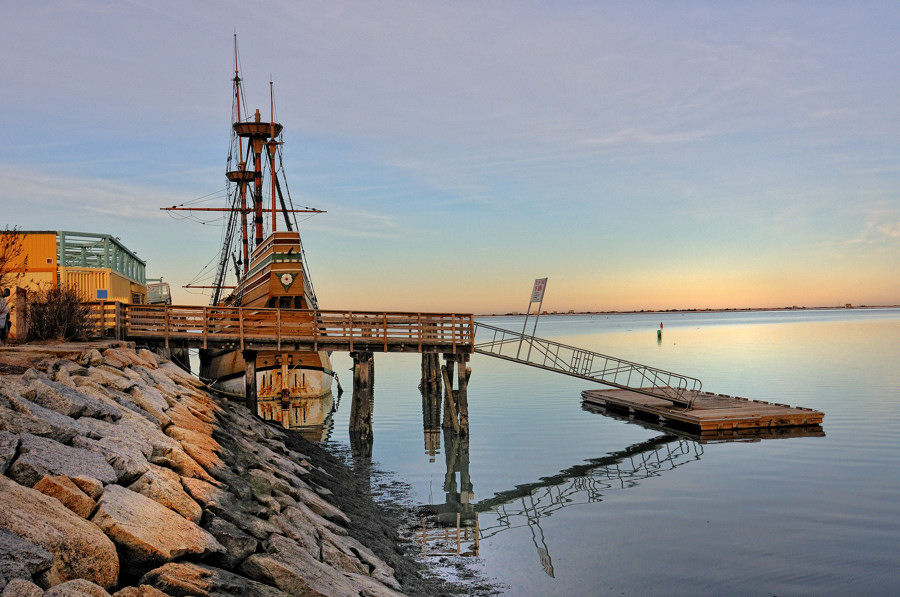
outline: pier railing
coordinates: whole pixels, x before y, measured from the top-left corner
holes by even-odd
[[[697,379],[576,347],[491,326],[479,322],[475,324],[476,334],[474,352],[557,372],[644,394],[687,406],[692,404],[691,392],[700,392],[703,383]]]
[[[472,314],[315,310],[163,305],[128,305],[120,303],[91,303],[90,318],[95,337],[113,337],[126,340],[146,341],[160,344],[206,348],[258,348],[391,352],[471,352],[474,336],[474,323]]]

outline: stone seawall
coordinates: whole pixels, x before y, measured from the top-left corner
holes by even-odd
[[[395,527],[364,493],[338,461],[298,436],[250,415],[243,405],[208,394],[193,376],[146,350],[136,351],[124,342],[4,348],[0,357],[0,593],[4,595],[177,596],[238,595],[242,597],[290,595],[360,596],[435,595],[456,592],[436,579],[428,579],[421,566],[402,555]]]

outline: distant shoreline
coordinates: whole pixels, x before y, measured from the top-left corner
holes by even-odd
[[[540,316],[591,315],[645,314],[713,313],[724,312],[757,312],[790,311],[842,310],[899,309],[900,305],[861,305],[857,306],[826,306],[808,307],[802,306],[755,308],[725,308],[685,309],[657,309],[622,311],[568,311],[564,312],[556,311],[542,311]],[[477,313],[474,317],[520,317],[526,314],[521,312],[509,312],[505,313]]]

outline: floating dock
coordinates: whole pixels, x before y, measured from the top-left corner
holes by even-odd
[[[662,427],[687,430],[700,436],[749,433],[755,434],[763,430],[774,430],[786,428],[820,428],[825,413],[806,408],[705,392],[691,392],[692,406],[687,408],[662,399],[623,389],[586,390],[581,393],[584,404],[604,408],[612,413],[621,413],[655,423]]]

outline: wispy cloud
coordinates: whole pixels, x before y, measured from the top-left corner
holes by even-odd
[[[378,239],[398,238],[403,236],[403,229],[397,218],[389,214],[354,209],[337,206],[328,209],[328,218],[318,217],[308,220],[303,224],[303,228],[323,232],[340,237]]]
[[[877,231],[885,235],[892,238],[900,238],[900,220],[893,223],[887,223],[876,227]]]
[[[11,223],[27,217],[35,208],[56,211],[71,224],[78,220],[88,221],[98,216],[110,216],[126,218],[160,219],[166,217],[159,207],[189,202],[195,198],[186,194],[168,192],[157,187],[144,186],[99,178],[84,178],[56,175],[47,171],[0,164],[0,176],[5,181],[0,190],[0,202],[5,216]]]
[[[624,129],[604,136],[589,138],[581,142],[586,145],[612,146],[676,144],[694,141],[712,135],[707,132],[691,132],[655,133],[638,129]]]

